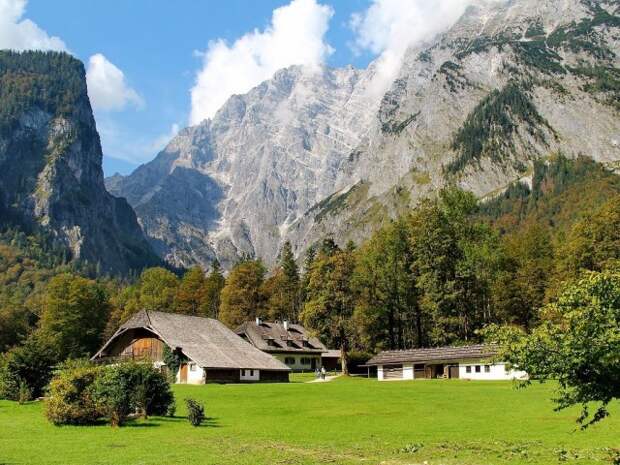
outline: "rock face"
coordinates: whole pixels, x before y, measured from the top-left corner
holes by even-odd
[[[499,191],[514,180],[530,175],[533,161],[560,152],[570,157],[582,154],[612,165],[620,160],[620,58],[620,4],[619,0],[513,0],[502,3],[480,0],[448,31],[426,46],[408,49],[398,76],[385,94],[374,93],[375,64],[364,70],[287,68],[245,95],[232,97],[213,118],[181,132],[157,158],[127,177],[110,178],[107,184],[111,192],[127,198],[134,207],[145,232],[161,256],[178,266],[196,263],[206,266],[216,256],[226,265],[240,255],[255,255],[273,263],[284,240],[291,240],[298,255],[323,236],[332,235],[338,242],[363,239],[384,221],[410,207],[448,182],[455,182],[482,197]]]
[[[125,200],[113,197],[105,189],[101,164],[101,146],[87,94],[84,68],[82,63],[66,54],[34,52],[18,53],[0,51],[0,212],[3,226],[16,225],[30,230],[43,231],[67,246],[74,258],[87,262],[105,272],[125,274],[158,261],[142,232],[132,209]]]

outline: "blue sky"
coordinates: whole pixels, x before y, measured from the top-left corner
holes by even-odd
[[[82,0],[29,0],[25,16],[51,35],[60,37],[72,53],[87,63],[89,57],[99,52],[124,72],[128,84],[143,98],[144,104],[138,108],[131,106],[116,112],[97,112],[98,125],[111,125],[118,134],[116,141],[106,144],[104,131],[104,168],[107,176],[117,171],[127,174],[141,162],[151,159],[156,153],[148,153],[152,143],[170,133],[172,125],[187,126],[191,104],[189,92],[201,67],[201,58],[194,52],[206,50],[210,40],[223,39],[231,43],[254,28],[262,29],[269,25],[273,9],[288,4],[288,1],[260,0],[197,1],[131,0],[86,1]],[[336,50],[327,58],[328,65],[339,66],[351,63],[357,66],[366,66],[372,54],[355,55],[347,44],[354,39],[352,30],[347,25],[350,15],[367,7],[367,0],[330,1],[334,11],[326,37],[327,42]]]
[[[278,69],[295,64],[366,67],[370,61],[376,59],[378,84],[387,88],[399,70],[406,47],[427,41],[453,24],[474,0],[117,0],[0,0],[0,49],[26,50],[30,49],[65,50],[85,62],[89,92],[103,146],[105,174],[128,174],[140,164],[151,160],[179,129],[211,117],[230,95],[247,91],[272,75]]]

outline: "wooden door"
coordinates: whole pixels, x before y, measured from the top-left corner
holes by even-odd
[[[449,376],[451,379],[455,379],[459,378],[459,367],[457,366],[450,366],[449,371]]]
[[[189,366],[185,363],[182,363],[180,367],[180,383],[187,383],[188,367]]]

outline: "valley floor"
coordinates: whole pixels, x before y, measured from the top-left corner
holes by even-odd
[[[584,432],[575,427],[576,410],[556,414],[549,400],[553,393],[553,385],[535,385],[526,390],[516,390],[510,382],[423,381],[382,383],[375,380],[338,378],[328,383],[304,383],[313,378],[305,376],[290,384],[244,385],[174,386],[178,407],[176,418],[152,418],[115,429],[105,425],[89,427],[54,427],[44,419],[41,402],[22,405],[0,400],[0,464],[128,465],[221,464],[423,464],[559,464],[610,464],[612,455],[620,450],[620,405],[612,405],[612,417]],[[186,421],[183,401],[188,396],[204,402],[209,420],[206,426],[194,428]]]

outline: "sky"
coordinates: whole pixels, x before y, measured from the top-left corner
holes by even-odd
[[[119,0],[94,1],[74,0],[0,0],[0,49],[34,49],[63,50],[82,60],[87,71],[88,89],[103,147],[105,175],[128,174],[141,164],[150,161],[180,129],[211,117],[231,94],[246,92],[272,76],[276,70],[293,64],[366,67],[375,58],[379,66],[380,86],[386,85],[397,71],[407,45],[426,40],[454,23],[473,0]]]

